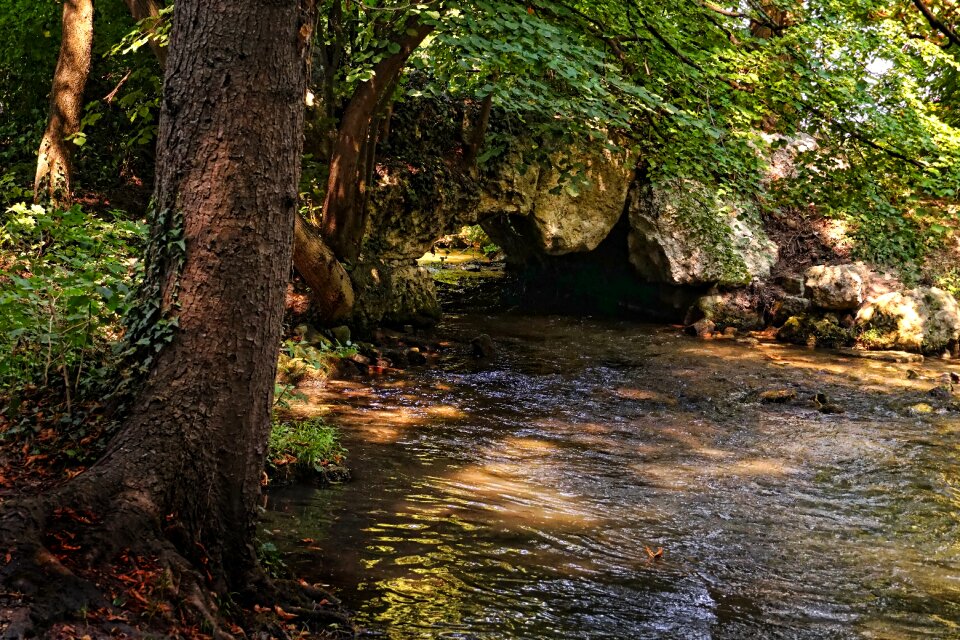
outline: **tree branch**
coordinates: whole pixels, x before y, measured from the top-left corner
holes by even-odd
[[[913,0],[913,3],[931,26],[932,27],[947,37],[949,44],[960,46],[960,35],[948,25],[936,17],[923,0]]]

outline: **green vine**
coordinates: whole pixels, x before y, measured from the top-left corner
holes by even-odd
[[[184,218],[182,212],[165,208],[157,210],[151,202],[152,231],[144,259],[143,276],[136,298],[137,302],[131,309],[126,319],[126,337],[122,344],[123,380],[121,385],[127,393],[133,388],[135,383],[148,373],[156,357],[174,338],[178,325],[178,320],[180,279],[186,256],[186,242],[184,236]],[[164,301],[164,287],[169,287],[166,305]]]

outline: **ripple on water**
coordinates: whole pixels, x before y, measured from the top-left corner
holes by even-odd
[[[825,353],[774,346],[750,349],[726,343],[693,341],[660,329],[620,323],[559,318],[463,317],[449,321],[444,331],[463,339],[485,331],[502,346],[494,364],[477,364],[454,356],[441,368],[317,392],[311,402],[341,418],[357,481],[323,492],[297,486],[272,493],[264,532],[290,551],[289,561],[309,577],[335,585],[360,622],[392,638],[960,638],[960,551],[958,545],[960,423],[947,414],[923,421],[897,412],[903,395],[926,390],[906,378],[906,366],[844,360]],[[794,388],[799,399],[784,405],[759,404],[756,394],[768,388]],[[843,415],[823,415],[809,401],[819,391],[847,409]],[[932,378],[946,365],[926,363]],[[663,546],[662,560],[650,556]]]

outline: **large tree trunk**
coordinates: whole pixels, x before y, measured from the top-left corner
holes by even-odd
[[[433,25],[422,24],[414,17],[407,21],[403,34],[396,44],[400,46],[397,52],[386,57],[375,65],[372,77],[358,86],[351,98],[341,120],[330,160],[329,176],[323,209],[321,232],[326,243],[339,258],[346,261],[354,261],[359,254],[366,224],[366,195],[379,129],[379,114],[390,99],[398,78],[410,56],[433,29]]]
[[[349,276],[318,233],[298,214],[294,242],[293,265],[307,284],[319,319],[331,325],[346,318],[354,306],[354,293]],[[162,4],[157,0],[125,0],[132,17],[138,21],[148,18],[158,18]],[[151,37],[149,43],[162,69],[167,67],[167,49]],[[330,21],[340,20],[341,9],[339,3],[335,3],[331,12]],[[328,54],[339,57],[340,53],[332,49]]]
[[[168,254],[160,291],[165,313],[177,316],[180,330],[160,354],[108,463],[129,464],[132,451],[166,450],[175,452],[166,463],[152,461],[145,479],[164,513],[175,513],[192,542],[201,543],[228,587],[241,587],[255,561],[252,548],[253,523],[268,430],[286,283],[289,275],[302,143],[307,41],[301,35],[297,2],[208,0],[178,3],[164,88],[154,205],[166,227],[154,229],[154,237],[169,238],[181,218],[186,251],[183,261]]]
[[[303,6],[311,0],[177,0],[160,122],[153,236],[142,303],[143,318],[177,318],[172,339],[160,349],[121,429],[102,461],[38,503],[7,504],[0,514],[0,540],[11,546],[16,560],[0,568],[0,591],[34,593],[35,604],[50,585],[67,584],[69,571],[38,546],[57,506],[91,510],[99,520],[99,537],[77,543],[90,546],[89,557],[128,547],[145,549],[153,539],[157,556],[187,559],[203,577],[196,592],[263,596],[265,584],[254,552],[253,535],[272,406],[272,396],[286,287],[290,269],[302,145],[307,52],[312,19]]]
[[[65,0],[62,17],[62,36],[59,55],[52,86],[48,119],[48,123],[39,147],[37,168],[34,185],[34,201],[48,201],[57,206],[67,205],[71,202],[72,142],[66,139],[79,131],[82,116],[83,96],[90,68],[93,34],[94,9],[92,0]]]

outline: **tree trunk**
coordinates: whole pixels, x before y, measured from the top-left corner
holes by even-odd
[[[351,98],[339,126],[337,139],[331,155],[329,176],[323,211],[321,230],[325,242],[340,260],[353,261],[358,257],[366,223],[366,177],[368,170],[365,161],[368,157],[372,145],[376,146],[377,116],[392,90],[409,57],[433,29],[432,25],[422,24],[414,17],[407,21],[402,36],[397,42],[400,48],[398,52],[386,57],[375,66],[373,76],[358,86]]]
[[[298,215],[296,219],[293,258],[295,268],[310,289],[315,307],[321,321],[326,325],[331,326],[347,317],[354,306],[354,294],[350,277],[344,268],[316,231]]]
[[[13,546],[16,560],[0,568],[0,591],[34,593],[34,607],[45,589],[64,582],[70,572],[37,548],[57,507],[87,508],[97,516],[102,535],[90,544],[90,556],[127,547],[172,549],[172,555],[189,561],[201,578],[197,592],[262,596],[265,583],[254,552],[253,535],[271,415],[273,390],[285,294],[290,269],[302,147],[306,66],[312,22],[307,0],[177,0],[159,127],[154,226],[141,308],[159,308],[161,316],[176,320],[176,329],[166,345],[158,337],[152,366],[120,431],[101,462],[42,500],[41,506],[8,503],[0,513],[0,541]]]
[[[289,275],[302,146],[307,40],[299,31],[311,27],[294,2],[209,0],[180,1],[177,6],[161,116],[154,206],[171,227],[182,216],[186,252],[181,265],[169,258],[160,291],[165,313],[177,316],[179,328],[172,342],[160,352],[133,411],[105,464],[142,466],[142,456],[149,451],[165,451],[143,469],[145,486],[162,514],[174,514],[192,543],[200,543],[226,587],[242,588],[255,562],[252,544],[255,508],[270,422],[273,389],[286,283]],[[157,228],[155,240],[180,230]]]
[[[47,127],[39,147],[37,168],[34,185],[34,198],[36,202],[47,201],[56,206],[67,206],[71,201],[72,143],[66,138],[79,132],[83,106],[83,95],[90,69],[93,34],[94,9],[92,0],[65,0],[62,17],[62,36],[59,55],[53,79]]]
[[[161,69],[165,69],[167,58],[167,50],[165,46],[162,46],[155,36],[156,31],[159,24],[160,17],[159,10],[163,8],[163,4],[157,0],[125,0],[127,6],[134,20],[139,21],[149,18],[154,22],[146,27],[146,32],[149,37],[148,43],[152,51],[160,64]]]
[[[354,294],[349,275],[320,237],[298,213],[294,240],[293,265],[307,283],[318,316],[322,321],[331,324],[342,320],[349,315],[354,303]],[[148,17],[158,18],[161,5],[157,0],[125,0],[132,17],[138,21]],[[149,43],[162,69],[166,68],[168,50],[151,37]],[[342,19],[342,8],[336,2],[329,17],[332,24]],[[329,94],[324,94],[324,110],[332,110],[333,84],[331,80]],[[327,54],[336,59],[334,69],[338,68],[340,55],[339,47],[334,45]]]

